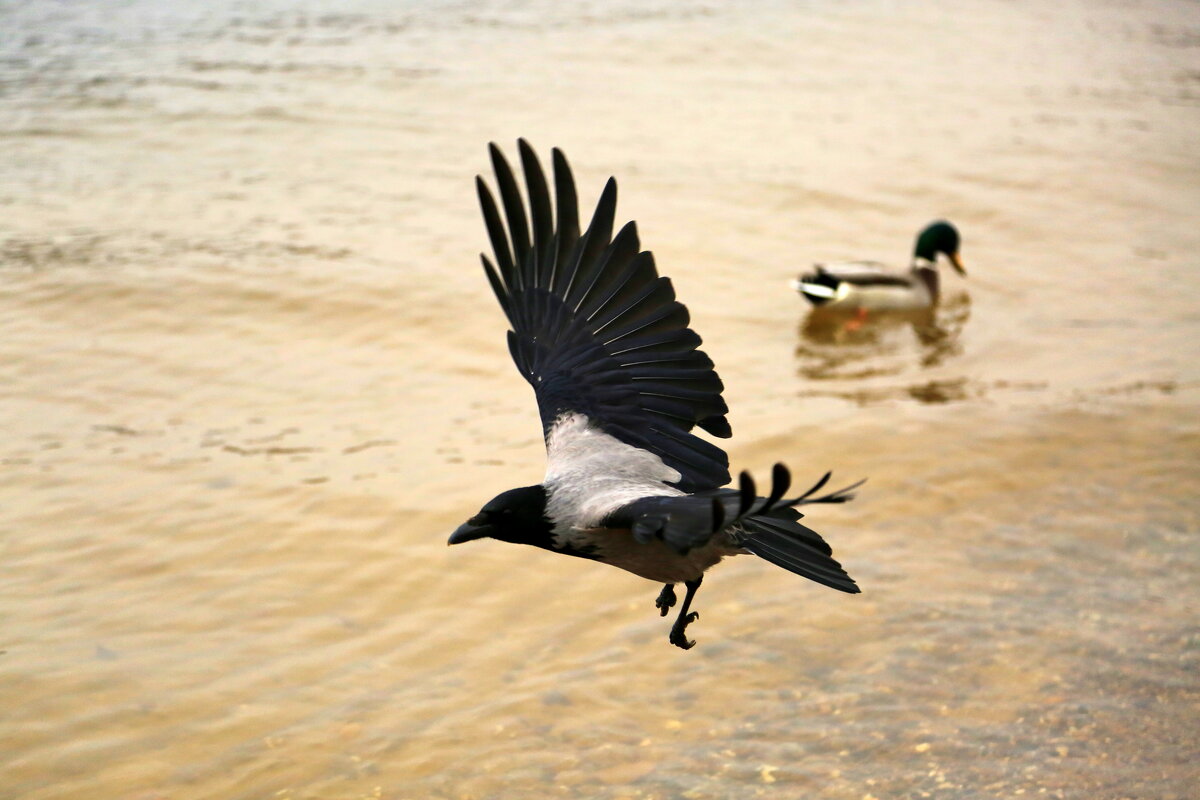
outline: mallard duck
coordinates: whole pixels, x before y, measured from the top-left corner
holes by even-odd
[[[846,262],[834,264],[815,264],[815,271],[803,275],[794,283],[796,290],[815,306],[821,308],[866,311],[910,311],[932,308],[939,300],[938,253],[944,254],[959,274],[965,276],[966,272],[959,255],[960,236],[956,228],[947,221],[935,221],[924,228],[917,237],[910,269],[907,273],[893,271],[873,262]]]

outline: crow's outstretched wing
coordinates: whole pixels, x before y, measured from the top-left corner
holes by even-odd
[[[587,230],[580,232],[574,179],[562,152],[553,150],[555,196],[552,204],[546,177],[531,147],[522,139],[518,143],[525,179],[528,213],[512,169],[494,144],[489,147],[501,201],[499,206],[481,177],[476,180],[479,197],[496,264],[483,256],[484,270],[513,329],[508,334],[509,349],[518,368],[535,390],[545,434],[566,414],[583,415],[591,425],[624,443],[655,454],[681,477],[672,484],[685,493],[722,486],[730,480],[726,453],[690,432],[697,426],[719,438],[731,435],[720,381],[709,358],[697,348],[702,339],[688,327],[688,310],[677,301],[669,279],[658,276],[651,253],[641,250],[635,224],[630,221],[614,235],[616,181],[609,178]]]

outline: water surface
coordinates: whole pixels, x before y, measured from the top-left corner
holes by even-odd
[[[846,798],[1190,798],[1199,779],[1199,380],[1200,12],[1193,3],[754,4],[753,8],[662,3],[305,2],[58,3],[0,2],[0,795],[24,798]],[[485,241],[470,180],[487,169],[486,141],[565,148],[587,203],[615,173],[621,202],[688,306],[728,389],[734,469],[790,463],[800,482],[832,467],[845,481],[870,476],[859,501],[809,515],[865,591],[846,597],[746,557],[722,565],[699,592],[694,651],[669,647],[650,584],[612,569],[491,542],[447,550],[445,536],[496,491],[539,480],[544,461],[531,394],[507,360],[502,319],[475,260]],[[786,283],[813,261],[864,258],[904,264],[918,227],[939,216],[959,224],[970,278],[944,275],[947,297],[932,319],[815,321]]]

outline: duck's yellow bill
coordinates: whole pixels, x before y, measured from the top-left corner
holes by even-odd
[[[966,275],[966,271],[958,252],[948,255],[952,264],[959,274],[964,276]]]

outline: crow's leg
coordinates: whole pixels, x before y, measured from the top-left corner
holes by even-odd
[[[656,601],[656,607],[660,609],[660,616],[665,617],[670,609],[676,604],[677,600],[674,590],[674,584],[665,584]]]
[[[687,592],[677,617],[670,632],[669,639],[672,644],[683,649],[690,649],[695,645],[695,641],[686,639],[685,630],[688,625],[699,617],[697,612],[689,612],[691,602],[702,581],[702,576],[693,581],[685,581]]]

